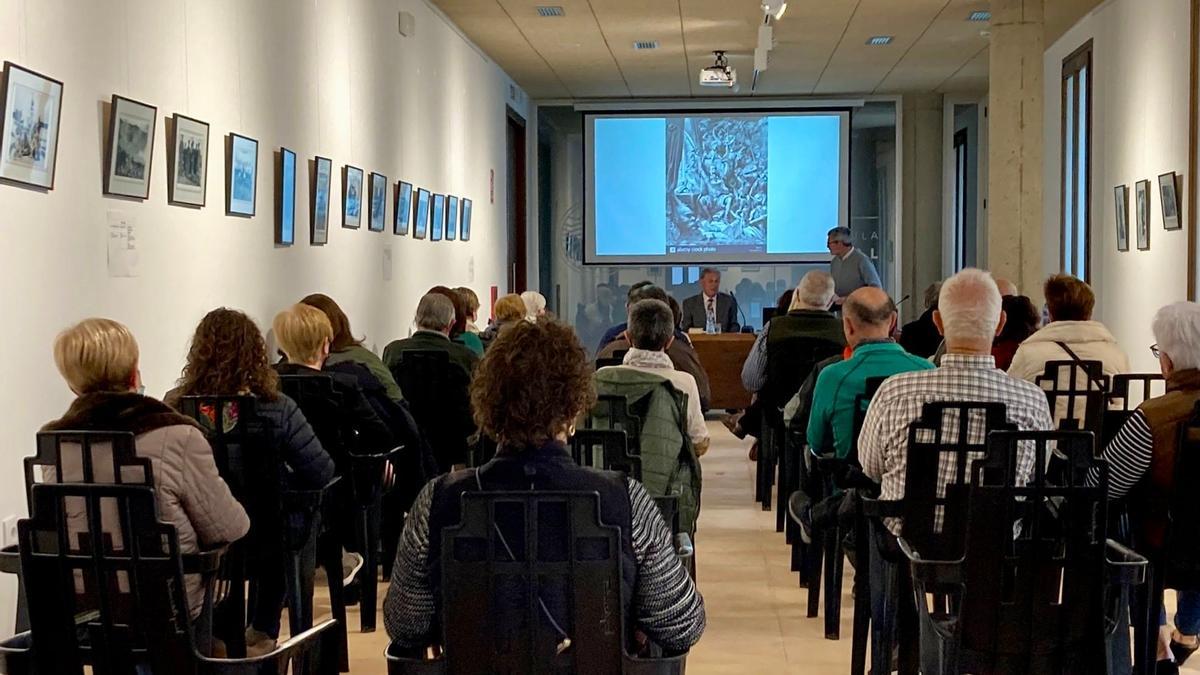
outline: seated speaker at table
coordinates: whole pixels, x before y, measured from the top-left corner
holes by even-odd
[[[714,268],[704,268],[701,273],[699,281],[701,293],[684,300],[682,305],[683,315],[681,329],[686,331],[692,328],[697,328],[712,332],[737,332],[740,328],[738,321],[738,308],[736,299],[732,295],[719,292],[721,273]]]

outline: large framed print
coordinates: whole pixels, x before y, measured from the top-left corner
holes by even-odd
[[[370,175],[370,194],[368,228],[372,232],[382,232],[386,226],[386,198],[388,181],[386,177],[373,171]]]
[[[1175,172],[1162,173],[1158,178],[1160,197],[1160,204],[1164,229],[1170,231],[1183,229],[1177,193],[1177,180]]]
[[[1127,252],[1129,248],[1128,213],[1128,186],[1122,185],[1114,187],[1114,199],[1116,219],[1117,249],[1120,252]]]
[[[460,241],[469,241],[471,236],[472,203],[471,199],[463,198],[461,205]]]
[[[60,128],[63,86],[61,82],[6,61],[4,65],[3,106],[0,110],[0,178],[16,183],[51,190],[54,186],[58,140]]]
[[[169,174],[168,179],[168,203],[202,207],[206,204],[206,187],[209,128],[209,124],[178,114],[173,115],[172,136],[168,153]]]
[[[455,196],[448,196],[446,211],[447,213],[445,233],[445,239],[449,241],[455,240],[457,236],[459,217],[459,198]]]
[[[229,160],[227,164],[227,198],[226,209],[227,215],[254,216],[256,209],[256,198],[258,143],[256,140],[232,132],[229,136]]]
[[[413,232],[413,237],[417,239],[425,239],[426,237],[430,216],[430,192],[422,188],[417,190],[417,196],[414,215]]]
[[[364,174],[362,169],[348,165],[344,166],[343,184],[343,218],[342,227],[356,229],[361,225],[363,181]]]
[[[396,183],[394,191],[394,217],[393,230],[395,235],[407,235],[409,228],[409,224],[412,218],[412,194],[413,188],[412,184],[401,181]]]
[[[1135,183],[1135,209],[1137,232],[1137,250],[1149,250],[1150,246],[1150,180],[1142,180]]]
[[[295,197],[296,175],[296,153],[286,148],[280,148],[277,185],[276,230],[276,244],[288,246],[294,244],[295,228]]]
[[[438,241],[442,240],[445,223],[445,195],[439,194],[434,194],[432,198],[430,232],[430,241]]]
[[[157,113],[156,107],[114,94],[111,102],[107,144],[107,157],[103,188],[105,194],[143,199],[149,198],[150,180]]]
[[[311,182],[310,220],[311,224],[310,235],[310,245],[325,245],[328,241],[328,235],[331,189],[332,173],[332,161],[327,158],[316,156],[313,163],[313,176]]]

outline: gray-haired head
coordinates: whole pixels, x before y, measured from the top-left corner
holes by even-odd
[[[659,300],[665,303],[668,301],[668,295],[666,291],[657,285],[651,284],[645,284],[630,292],[628,303],[630,307],[640,301],[650,299]]]
[[[812,270],[804,275],[795,290],[789,311],[802,309],[817,310],[826,310],[831,306],[835,293],[835,282],[829,273],[818,270]]]
[[[870,337],[886,337],[890,330],[896,314],[896,307],[888,294],[878,287],[864,287],[854,291],[847,297],[843,307],[843,312],[846,318],[850,320],[860,332],[871,332]]]
[[[827,235],[828,239],[840,242],[845,245],[852,245],[852,234],[850,228],[846,227],[837,227],[828,231]]]
[[[674,333],[674,317],[667,303],[657,299],[645,299],[634,303],[629,309],[629,321],[627,331],[633,348],[652,351],[664,351]]]
[[[942,283],[937,312],[940,317],[948,349],[954,351],[956,345],[978,351],[989,350],[1000,324],[1002,301],[997,285],[988,272],[973,268],[966,268]]]
[[[1160,308],[1152,321],[1152,329],[1160,351],[1169,358],[1174,370],[1180,370],[1200,368],[1200,304],[1193,302],[1177,302]]]
[[[429,293],[422,297],[418,305],[414,321],[419,329],[443,332],[448,332],[448,327],[455,322],[455,308],[453,303],[447,296],[437,293]]]

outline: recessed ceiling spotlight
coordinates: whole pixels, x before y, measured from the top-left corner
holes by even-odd
[[[765,13],[771,16],[776,20],[781,20],[788,6],[786,0],[763,0],[762,4],[762,8]]]
[[[870,46],[885,46],[890,44],[893,40],[893,36],[873,36],[867,40],[866,44]]]
[[[632,44],[635,50],[652,50],[657,49],[659,45],[658,41],[654,40],[655,41],[636,41]]]
[[[968,16],[967,21],[976,22],[989,22],[992,16],[990,11],[975,11]]]
[[[561,17],[566,14],[561,6],[537,6],[536,8],[537,14],[541,17]]]

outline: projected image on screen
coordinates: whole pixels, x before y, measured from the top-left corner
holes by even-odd
[[[848,223],[849,111],[812,111],[747,113],[733,112],[653,114],[590,114],[585,116],[585,262],[597,264],[702,264],[728,262],[768,264],[827,261],[826,232]]]
[[[726,251],[761,252],[766,251],[767,203],[767,129],[765,117],[737,118],[688,117],[668,119],[667,124],[667,253],[714,253],[720,248]]]

